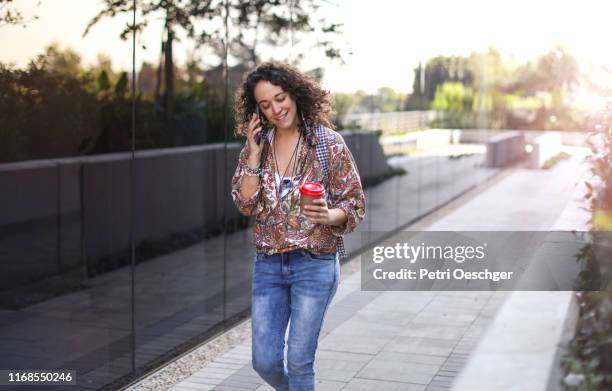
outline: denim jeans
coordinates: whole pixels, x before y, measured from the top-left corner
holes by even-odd
[[[252,300],[252,365],[256,372],[268,383],[277,390],[288,390],[293,391],[314,390],[314,361],[320,332],[327,309],[338,287],[340,272],[339,260],[336,253],[316,255],[304,250],[297,250],[286,253],[269,255],[257,254],[253,269]],[[290,320],[289,333],[287,341],[287,363],[284,359],[285,333]]]

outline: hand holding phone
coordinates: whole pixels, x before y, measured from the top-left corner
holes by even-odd
[[[249,122],[247,132],[247,141],[249,148],[251,152],[255,156],[259,156],[263,148],[263,144],[262,142],[263,136],[262,131],[262,126],[256,113],[253,113]]]
[[[264,130],[264,122],[258,106],[256,106],[256,111],[257,117],[259,120],[259,125],[261,129],[254,137],[255,142],[259,145],[261,144],[262,137],[262,133]]]

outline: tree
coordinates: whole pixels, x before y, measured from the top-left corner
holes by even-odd
[[[443,112],[442,123],[443,126],[453,128],[465,128],[471,125],[471,114],[473,110],[475,99],[475,95],[472,89],[458,82],[447,82],[438,87],[434,101],[432,103],[432,108]]]
[[[62,50],[57,43],[53,43],[46,48],[44,58],[45,56],[46,68],[49,71],[65,75],[78,76],[82,74],[83,72],[80,55],[72,49],[68,48]]]
[[[134,26],[127,26],[120,34],[121,38],[126,39],[132,31],[141,32],[153,17],[162,14],[165,21],[165,35],[161,47],[163,62],[158,69],[157,95],[163,109],[164,117],[168,125],[172,122],[174,106],[175,80],[172,50],[174,41],[179,31],[183,32],[189,39],[194,39],[197,46],[206,46],[213,49],[222,59],[227,48],[241,62],[253,65],[258,62],[256,49],[260,41],[259,34],[262,29],[267,32],[266,44],[278,44],[287,30],[309,32],[313,30],[311,16],[315,9],[314,0],[252,0],[248,1],[214,0],[143,0],[137,2],[138,10],[142,16],[141,21]],[[103,9],[90,21],[84,33],[85,36],[95,24],[105,17],[113,17],[119,14],[129,14],[133,12],[133,0],[105,0]],[[226,6],[233,36],[227,45],[223,29]],[[339,24],[323,23],[321,29],[322,33],[338,33]],[[320,44],[325,47],[329,56],[338,55],[338,51],[331,47],[329,41]],[[161,94],[161,77],[163,67],[163,82],[164,90]]]
[[[87,139],[94,139],[99,132],[99,105],[95,95],[87,88],[92,82],[86,74],[76,75],[49,69],[49,63],[43,54],[35,59],[24,69],[15,69],[0,63],[0,124],[0,140],[0,161],[4,162],[77,155],[80,144]]]
[[[336,125],[340,128],[348,126],[354,126],[356,125],[343,122],[346,115],[352,113],[363,113],[386,112],[401,111],[405,98],[405,94],[397,92],[393,89],[389,87],[382,87],[377,90],[376,94],[367,94],[361,90],[354,93],[334,93],[334,103],[336,114]]]
[[[355,95],[347,93],[335,93],[333,97],[334,97],[334,106],[336,113],[336,117],[334,118],[335,124],[339,130],[344,129],[345,127],[351,125],[344,122],[344,118],[355,103]]]
[[[566,49],[558,46],[538,58],[523,65],[517,71],[516,76],[512,82],[508,83],[506,90],[522,94],[535,94],[539,92],[550,92],[557,89],[568,90],[574,87],[578,81],[579,67],[576,60]]]
[[[19,25],[26,29],[28,22],[39,19],[39,18],[36,14],[29,19],[25,18],[20,10],[13,6],[12,7],[13,0],[0,0],[0,28],[4,25]],[[36,6],[37,8],[40,4],[40,0]]]
[[[161,48],[164,59],[164,94],[157,99],[163,102],[163,111],[165,120],[169,124],[173,117],[174,103],[174,68],[172,50],[176,29],[183,29],[189,37],[193,37],[198,33],[201,39],[207,36],[207,31],[196,32],[195,21],[199,19],[209,21],[220,15],[219,7],[212,7],[220,3],[213,1],[181,0],[145,0],[137,3],[138,9],[142,16],[142,20],[134,25],[128,25],[120,34],[121,39],[127,39],[131,31],[140,32],[146,27],[152,17],[161,13],[164,17],[165,38],[162,42]],[[118,14],[133,13],[134,0],[104,0],[104,7],[88,24],[83,35],[87,35],[91,28],[104,17],[113,17]],[[161,78],[158,78],[158,86],[155,91],[160,91]]]
[[[138,84],[137,88],[142,98],[148,100],[154,100],[155,98],[156,72],[154,66],[146,62],[143,62],[139,73],[137,78]]]
[[[472,85],[474,80],[474,73],[468,58],[459,56],[439,56],[429,60],[424,68],[420,63],[414,70],[413,92],[406,103],[406,109],[429,109],[429,104],[434,98],[439,87],[447,82],[458,82],[468,86]]]
[[[258,49],[260,44],[271,46],[279,46],[287,44],[290,38],[284,33],[291,32],[291,39],[295,40],[297,36],[316,32],[326,36],[340,33],[341,24],[325,21],[315,21],[312,16],[317,11],[318,7],[313,0],[250,0],[233,3],[233,14],[232,23],[233,29],[237,31],[230,45],[230,53],[250,68],[259,62]],[[340,50],[334,47],[331,41],[327,39],[317,42],[317,45],[323,48],[328,58],[341,58]]]
[[[471,85],[483,92],[487,90],[502,89],[511,80],[512,76],[515,71],[511,63],[505,60],[496,48],[490,47],[485,53],[472,52],[468,59],[468,65],[472,73],[472,81]]]
[[[382,87],[377,90],[376,98],[378,106],[382,112],[387,112],[396,111],[398,102],[402,100],[401,94],[396,93],[392,88],[388,87]]]
[[[544,102],[544,106],[540,108],[537,121],[537,126],[542,129],[576,129],[579,125],[580,119],[576,112],[568,106],[567,98],[578,83],[579,75],[579,65],[575,58],[563,47],[558,46],[541,56],[519,67],[513,78],[502,87],[503,92],[516,94],[520,96],[537,96]]]

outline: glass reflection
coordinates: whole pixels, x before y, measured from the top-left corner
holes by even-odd
[[[0,204],[0,253],[2,257],[2,290],[0,294],[0,335],[2,350],[0,367],[19,369],[76,369],[79,388],[99,388],[133,371],[131,335],[132,308],[131,291],[129,208],[129,154],[120,152],[131,149],[129,68],[121,68],[109,47],[126,47],[109,25],[98,26],[93,37],[81,37],[90,19],[96,14],[97,5],[76,1],[65,1],[65,6],[75,13],[69,21],[51,3],[29,4],[38,18],[24,17],[27,30],[19,25],[2,25],[0,33],[23,43],[23,50],[8,49],[0,60],[0,179],[4,190]],[[27,39],[22,31],[33,32],[37,39]],[[28,2],[20,3],[24,14],[28,12]]]

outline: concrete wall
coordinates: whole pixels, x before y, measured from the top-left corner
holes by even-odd
[[[529,167],[535,169],[539,169],[543,167],[545,162],[556,155],[561,151],[562,139],[560,132],[554,132],[547,132],[535,138],[531,143],[532,148],[529,159]]]
[[[487,149],[486,156],[487,167],[497,168],[505,167],[524,158],[526,154],[525,147],[526,143],[524,133],[517,131],[509,131],[490,137],[486,144]]]
[[[0,165],[0,220],[0,250],[3,260],[11,264],[9,272],[0,276],[0,282],[5,287],[13,286],[83,264],[88,268],[95,267],[98,259],[112,257],[130,249],[130,183],[132,164],[131,153],[117,153],[87,157],[32,161]],[[231,220],[241,216],[232,201],[230,193],[230,179],[234,172],[242,144],[232,143],[142,151],[136,152],[134,162],[134,236],[136,243],[166,239],[172,234],[182,234],[199,229],[210,232],[222,229],[224,218]],[[341,132],[353,155],[363,179],[379,176],[388,169],[385,156],[376,136],[369,132]]]
[[[526,135],[524,131],[518,131],[496,132],[488,130],[469,130],[469,131],[446,129],[431,129],[424,131],[416,131],[400,137],[393,136],[383,138],[382,143],[387,153],[400,152],[403,147],[415,147],[421,149],[428,149],[436,146],[460,143],[479,143],[486,144],[487,152],[486,161],[488,167],[495,168],[500,168],[505,167],[525,157]]]
[[[587,146],[586,143],[587,133],[578,131],[550,131],[528,130],[518,130],[525,134],[527,144],[530,143],[536,138],[546,133],[551,132],[559,133],[563,145],[576,146]],[[460,143],[478,143],[485,144],[491,137],[506,132],[499,130],[477,129],[460,129]]]

